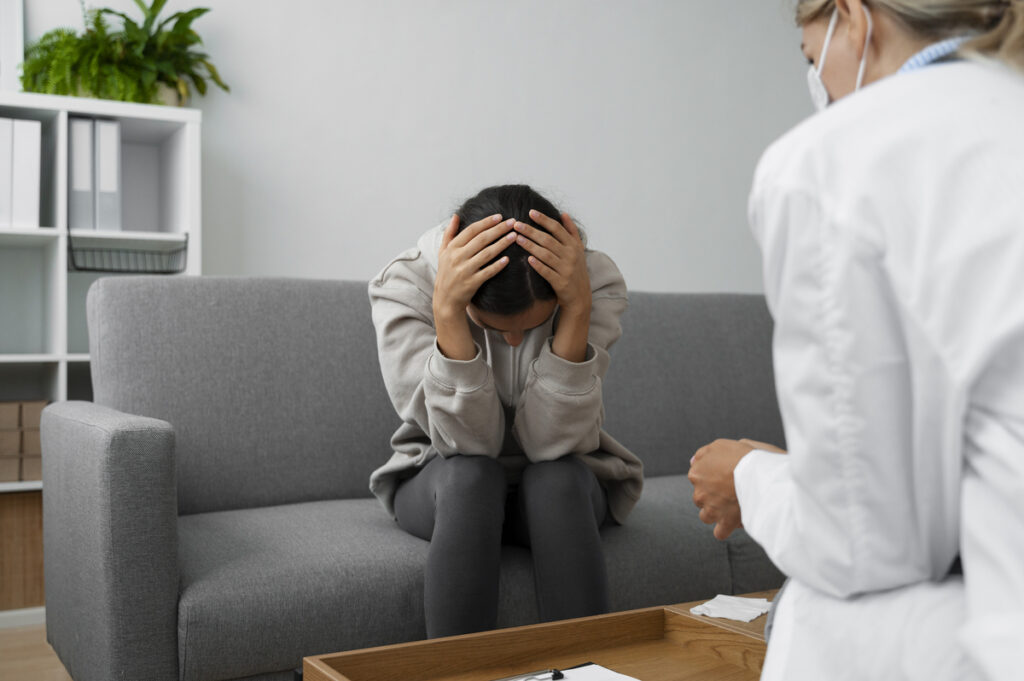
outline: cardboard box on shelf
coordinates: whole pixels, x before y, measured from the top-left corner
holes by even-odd
[[[22,429],[22,439],[21,454],[28,456],[37,456],[41,455],[40,429]]]
[[[0,483],[7,482],[17,482],[20,478],[20,463],[21,459],[18,457],[0,456]]]
[[[27,429],[36,429],[40,428],[41,412],[50,403],[44,400],[42,401],[23,401],[21,404],[21,427]]]
[[[22,437],[22,432],[17,429],[11,430],[0,430],[0,456],[17,456],[21,453]]]
[[[41,456],[26,456],[21,458],[21,481],[39,481],[42,479],[41,464]]]
[[[0,429],[6,430],[19,428],[21,425],[21,402],[0,402]]]

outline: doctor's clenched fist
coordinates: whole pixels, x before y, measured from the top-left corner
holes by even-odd
[[[720,541],[728,538],[735,529],[742,527],[742,515],[736,492],[733,473],[742,458],[755,449],[780,453],[785,451],[771,445],[747,439],[739,440],[720,439],[700,449],[692,458],[688,477],[694,488],[693,501],[700,510],[700,521],[715,525],[714,534]]]

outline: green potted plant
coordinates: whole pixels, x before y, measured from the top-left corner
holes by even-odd
[[[49,31],[26,49],[21,78],[24,91],[66,95],[83,95],[106,99],[160,104],[166,98],[161,95],[169,90],[176,105],[186,105],[193,86],[202,96],[206,93],[208,79],[225,91],[229,91],[207,54],[199,50],[202,40],[192,27],[193,21],[208,12],[209,8],[198,8],[176,13],[158,22],[167,0],[154,0],[148,7],[143,0],[134,0],[143,15],[140,23],[125,14],[108,8],[86,10],[82,1],[85,30],[80,36],[72,29],[60,28]],[[121,20],[120,30],[116,30],[107,23],[108,15]]]

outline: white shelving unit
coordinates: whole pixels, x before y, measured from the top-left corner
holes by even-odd
[[[200,142],[201,115],[199,110],[81,98],[0,91],[0,117],[37,120],[42,123],[40,226],[35,229],[0,229],[0,401],[91,399],[85,301],[89,286],[98,278],[117,274],[69,271],[69,245],[79,248],[142,249],[150,251],[173,251],[187,243],[186,275],[201,273]],[[67,230],[68,116],[85,116],[118,120],[121,128],[122,208],[122,231]],[[0,483],[0,492],[41,490],[41,482]]]

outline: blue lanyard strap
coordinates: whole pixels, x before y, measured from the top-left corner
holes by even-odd
[[[969,38],[965,36],[960,36],[944,40],[933,44],[920,51],[914,55],[899,69],[898,73],[903,73],[915,70],[931,64],[952,54],[958,50]]]

